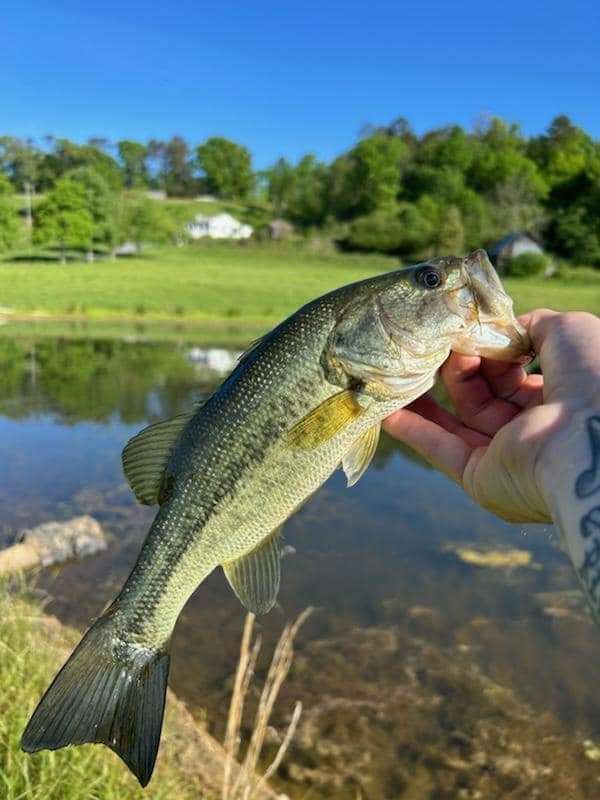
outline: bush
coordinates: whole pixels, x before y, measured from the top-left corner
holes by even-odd
[[[432,226],[429,217],[432,212],[430,205],[422,199],[419,204],[405,203],[390,207],[376,210],[367,215],[356,218],[350,223],[347,236],[343,243],[347,249],[411,255],[419,252],[430,243]]]
[[[550,263],[547,256],[542,253],[527,252],[512,258],[508,264],[508,274],[513,277],[524,277],[538,275],[544,272]]]
[[[379,210],[367,215],[357,218],[349,225],[349,233],[346,241],[348,246],[352,249],[367,251],[397,252],[401,245],[404,233],[403,227],[397,214]]]

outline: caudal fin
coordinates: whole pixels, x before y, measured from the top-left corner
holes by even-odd
[[[86,634],[42,698],[23,733],[21,744],[24,751],[30,753],[44,749],[55,750],[71,744],[102,743],[110,747],[125,763],[144,787],[150,781],[160,741],[169,666],[169,652],[145,649],[127,644],[115,636],[112,618],[108,615],[100,618]]]

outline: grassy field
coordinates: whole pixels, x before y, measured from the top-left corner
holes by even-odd
[[[181,800],[201,800],[198,788],[175,764],[168,752],[160,754],[156,772],[148,791],[144,792],[118,758],[105,747],[91,746],[72,748],[56,753],[44,752],[31,757],[22,753],[19,746],[20,737],[29,716],[40,696],[78,638],[77,634],[62,627],[56,621],[44,615],[39,602],[23,587],[9,591],[4,580],[0,586],[0,671],[3,689],[0,695],[0,796],[5,800],[124,800],[139,800],[150,797],[154,800],[170,800],[175,797]],[[167,718],[167,736],[173,732],[174,718]]]
[[[336,286],[397,267],[396,259],[380,256],[313,253],[301,245],[208,243],[200,246],[160,248],[136,259],[90,264],[74,263],[63,266],[53,263],[0,263],[0,306],[21,317],[48,316],[66,319],[157,321],[173,321],[182,325],[193,323],[226,324],[257,330],[268,327],[308,300]],[[520,312],[540,305],[562,310],[587,310],[600,313],[600,271],[573,270],[569,278],[508,279],[506,283]]]

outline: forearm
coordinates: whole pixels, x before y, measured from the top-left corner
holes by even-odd
[[[558,437],[551,450],[544,454],[540,470],[540,482],[554,522],[562,535],[563,542],[583,590],[596,617],[600,623],[600,402],[597,409],[579,410],[571,419],[562,436]]]

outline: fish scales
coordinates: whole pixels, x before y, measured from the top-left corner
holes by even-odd
[[[28,752],[90,742],[104,743],[117,753],[144,786],[150,781],[159,745],[169,666],[169,641],[178,616],[191,593],[219,564],[242,603],[259,614],[268,610],[276,600],[280,574],[280,527],[319,487],[341,463],[351,486],[363,475],[376,448],[381,419],[428,391],[450,350],[508,360],[527,360],[530,349],[529,337],[513,315],[512,304],[483,250],[464,258],[441,258],[346,286],[306,305],[250,349],[218,390],[191,418],[179,417],[150,427],[133,438],[124,450],[122,464],[139,501],[161,504],[135,566],[116,600],[90,628],[38,704],[22,736],[22,748]]]
[[[320,359],[336,315],[348,300],[341,294],[324,303],[309,305],[252,352],[244,364],[199,411],[189,423],[167,470],[178,475],[169,500],[162,506],[151,529],[136,567],[125,588],[129,607],[120,615],[142,641],[159,647],[167,639],[183,605],[197,586],[218,564],[234,559],[253,549],[267,535],[284,522],[303,501],[314,492],[335,469],[349,445],[364,430],[399,406],[398,400],[373,409],[315,454],[292,452],[282,440],[282,434],[317,405],[340,390],[324,380]]]

